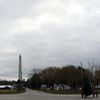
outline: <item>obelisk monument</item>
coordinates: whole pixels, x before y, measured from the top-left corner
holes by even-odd
[[[22,57],[20,53],[19,58],[19,73],[18,78],[19,76],[19,81],[22,81]]]

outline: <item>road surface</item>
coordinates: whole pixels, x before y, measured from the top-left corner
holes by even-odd
[[[6,95],[0,95],[0,100],[83,100],[85,99],[81,99],[80,95],[57,95],[44,93],[40,92],[27,89],[27,92],[20,94]],[[84,100],[92,100],[90,99],[95,100],[100,100],[100,96],[97,98],[92,98],[92,96],[89,97]]]

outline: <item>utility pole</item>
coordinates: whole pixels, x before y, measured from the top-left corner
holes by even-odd
[[[22,57],[20,53],[19,58],[19,75],[18,78],[19,76],[19,81],[22,81]]]
[[[83,99],[83,71],[82,66],[82,62],[80,63],[81,65],[80,64],[81,70],[81,96]]]
[[[82,61],[81,63],[81,84],[83,87],[83,74],[82,65]]]
[[[19,57],[19,61],[18,72],[18,79],[17,84],[17,88],[19,91],[23,89],[23,85],[22,74],[22,57],[20,53]]]

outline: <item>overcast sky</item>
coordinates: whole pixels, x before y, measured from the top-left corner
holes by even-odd
[[[89,61],[94,60],[95,63],[99,65],[100,57],[100,0],[0,0],[0,78],[3,79],[17,79],[18,74],[18,57],[21,52],[23,59],[23,78],[27,77],[28,73],[34,68],[44,68],[48,66],[62,66],[71,64],[75,65],[79,65],[82,60],[85,66]]]

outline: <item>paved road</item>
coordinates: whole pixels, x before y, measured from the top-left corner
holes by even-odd
[[[60,95],[48,94],[36,91],[34,91],[27,89],[27,92],[22,94],[8,95],[0,95],[0,100],[83,100],[85,99],[81,99],[80,95]],[[92,100],[90,99],[95,100],[100,100],[100,96],[97,98],[88,97],[87,99],[84,100]]]

